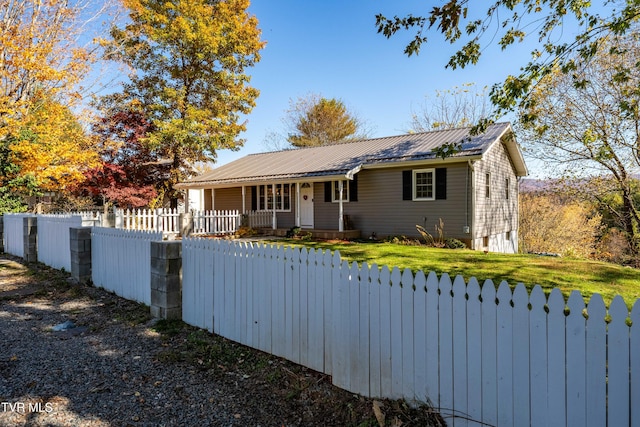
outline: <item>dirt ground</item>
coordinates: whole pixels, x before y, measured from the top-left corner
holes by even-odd
[[[402,401],[368,399],[332,386],[330,377],[265,353],[243,346],[180,322],[152,319],[146,306],[125,300],[96,287],[74,284],[65,273],[39,265],[24,266],[17,259],[1,254],[0,260],[0,426],[154,426],[193,425],[230,426],[444,426],[445,422],[438,412],[425,405],[416,408]],[[74,327],[65,331],[55,331],[53,327],[70,320]]]

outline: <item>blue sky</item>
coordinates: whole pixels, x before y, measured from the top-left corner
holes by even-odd
[[[501,81],[507,74],[514,74],[528,61],[530,49],[516,46],[505,53],[495,46],[488,47],[478,65],[459,70],[452,70],[443,68],[454,50],[438,33],[431,33],[429,42],[418,56],[408,57],[403,54],[404,47],[411,37],[409,33],[400,34],[389,40],[376,32],[374,15],[381,13],[391,16],[412,12],[416,14],[430,10],[428,2],[413,0],[398,2],[375,0],[326,1],[318,2],[295,0],[254,0],[248,10],[257,17],[267,47],[261,52],[262,60],[247,71],[252,77],[251,84],[261,91],[255,108],[247,118],[247,131],[242,135],[247,141],[239,151],[220,150],[217,163],[221,165],[250,153],[265,151],[264,140],[269,131],[283,131],[282,120],[291,100],[313,92],[328,98],[338,98],[372,127],[372,138],[405,133],[409,127],[412,110],[418,110],[425,100],[425,95],[433,96],[436,90],[445,90],[467,83],[475,83],[480,87]]]

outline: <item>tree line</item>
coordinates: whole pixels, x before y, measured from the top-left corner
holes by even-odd
[[[264,45],[256,17],[248,13],[249,0],[120,0],[104,0],[99,6],[88,0],[13,0],[0,5],[0,212],[25,210],[25,199],[54,193],[68,207],[97,202],[131,207],[176,205],[181,195],[174,186],[213,160],[218,149],[239,149],[244,142],[240,137],[260,92],[251,85],[249,69],[258,62]],[[597,241],[618,241],[636,261],[640,250],[640,209],[638,199],[638,175],[640,168],[640,58],[638,22],[640,6],[636,0],[611,1],[604,6],[576,0],[497,0],[480,7],[466,0],[448,0],[436,7],[406,16],[375,16],[375,28],[386,37],[398,37],[405,31],[413,32],[404,52],[411,56],[429,48],[429,40],[436,35],[451,43],[453,53],[446,67],[455,69],[474,65],[491,42],[504,51],[532,36],[537,38],[530,63],[524,64],[520,73],[481,91],[467,85],[440,91],[412,116],[407,131],[420,131],[470,125],[475,133],[510,110],[516,114],[516,132],[527,156],[538,159],[565,182],[581,182],[564,188],[561,201],[572,204],[570,217],[589,211],[587,224],[601,223],[608,232],[597,231]],[[340,99],[311,94],[291,101],[283,119],[283,128],[266,136],[265,143],[269,148],[286,149],[343,142],[369,136],[371,129]],[[126,81],[116,90],[98,97],[86,84],[96,67],[109,61],[129,69]],[[573,39],[562,38],[562,27],[571,20],[581,29]],[[96,17],[114,16],[105,26],[95,25]],[[92,114],[84,110],[90,97]],[[527,213],[527,198],[523,198],[523,212]]]

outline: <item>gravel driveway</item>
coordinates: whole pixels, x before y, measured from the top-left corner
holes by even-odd
[[[40,266],[33,271],[5,255],[0,255],[0,426],[215,426],[370,425],[443,425],[442,418],[427,407],[410,408],[404,402],[366,399],[331,386],[329,377],[272,356],[236,344],[179,322],[153,321],[147,307],[120,298],[101,289],[69,283],[66,273]],[[70,320],[75,327],[55,332],[54,327]]]

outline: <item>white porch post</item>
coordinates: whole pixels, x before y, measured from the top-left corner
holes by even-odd
[[[189,206],[189,189],[185,189],[183,195],[184,193],[184,213],[188,213],[190,211]]]
[[[272,184],[272,189],[271,187],[272,195],[272,210],[273,208],[272,217],[272,228],[274,231],[277,227],[276,206],[276,193],[275,188],[276,188],[275,184]]]
[[[339,179],[338,183],[339,195],[339,225],[338,229],[339,233],[344,231],[343,210],[343,181]]]
[[[243,184],[242,189],[242,212],[240,213],[245,214],[246,212],[246,199],[245,201],[246,195],[246,188]]]
[[[211,210],[214,211],[215,211],[215,190],[216,189],[212,188],[211,193],[211,206],[212,206]]]
[[[296,226],[299,227],[301,226],[300,205],[300,190],[301,184],[302,183],[298,182],[294,185],[296,185]]]

